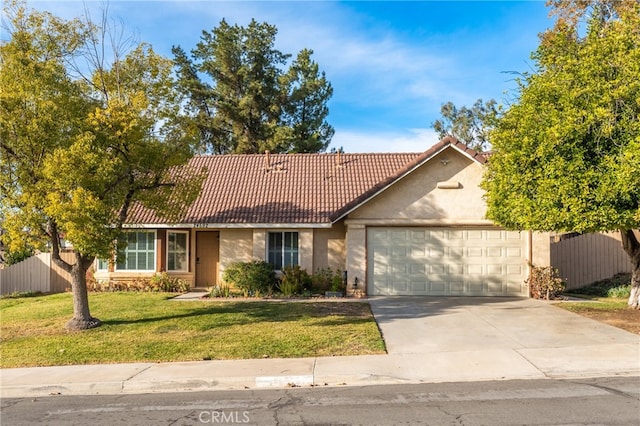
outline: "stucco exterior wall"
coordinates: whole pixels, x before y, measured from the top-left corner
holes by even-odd
[[[483,199],[483,192],[479,187],[483,172],[482,166],[452,148],[448,148],[425,164],[349,215],[349,219],[384,219],[408,224],[413,220],[429,220],[434,223],[450,224],[473,221],[477,224],[491,223],[485,220],[486,204]],[[437,188],[439,182],[452,186],[460,185],[455,189]]]
[[[536,266],[543,267],[551,266],[551,249],[550,238],[551,234],[547,232],[531,232],[530,242],[531,246],[529,257],[529,262]]]
[[[257,259],[266,260],[267,229],[254,229],[252,232],[252,259]]]
[[[305,270],[309,273],[312,273],[314,266],[313,262],[314,244],[314,233],[312,229],[298,230],[299,240],[299,264],[301,268]]]
[[[367,253],[366,226],[358,224],[347,225],[346,242],[346,257],[347,279],[347,291],[352,294],[355,290],[366,291],[367,275]],[[357,277],[358,283],[357,289],[354,284]]]
[[[219,262],[219,279],[221,280],[222,274],[227,265],[233,262],[242,261],[250,261],[253,257],[253,231],[250,229],[220,229]]]
[[[346,248],[345,244],[346,230],[343,222],[335,224],[331,229],[315,229],[313,243],[313,269],[308,269],[309,274],[319,269],[330,268],[333,270],[345,270],[346,266]]]

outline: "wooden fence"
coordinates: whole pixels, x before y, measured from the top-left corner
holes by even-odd
[[[557,236],[551,243],[551,265],[559,271],[560,277],[566,280],[567,289],[571,289],[583,287],[600,280],[610,278],[619,273],[631,273],[631,266],[629,258],[622,248],[620,232],[610,232],[612,233],[570,234]]]
[[[9,294],[15,292],[28,292],[57,293],[66,291],[70,286],[70,275],[52,262],[50,253],[41,253],[16,264],[0,270],[0,295]],[[68,262],[73,262],[73,252],[62,252],[61,257]]]

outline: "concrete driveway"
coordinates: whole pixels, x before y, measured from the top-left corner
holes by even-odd
[[[428,360],[446,359],[449,366],[451,360],[458,359],[460,364],[476,363],[479,368],[506,368],[510,365],[526,367],[525,363],[547,376],[559,376],[591,374],[640,374],[640,336],[578,315],[553,306],[547,302],[532,299],[510,298],[466,297],[376,296],[369,299],[372,310],[382,332],[389,354]]]

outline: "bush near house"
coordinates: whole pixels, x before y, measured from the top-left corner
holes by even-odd
[[[565,283],[558,275],[558,271],[550,266],[542,267],[531,265],[531,276],[525,281],[529,286],[532,297],[538,299],[547,299],[545,300],[555,299],[561,295],[565,288]]]
[[[291,296],[305,292],[310,290],[311,278],[306,270],[302,269],[298,264],[294,266],[286,266],[282,268],[282,276],[279,282],[278,287],[283,296]]]
[[[345,290],[343,280],[342,271],[338,270],[335,271],[330,268],[319,268],[311,277],[312,287],[312,291],[322,294],[328,291],[339,292]]]
[[[117,291],[132,292],[156,292],[179,293],[189,292],[190,286],[186,280],[170,276],[165,272],[155,274],[150,278],[143,278],[130,281],[117,281],[99,282],[93,279],[87,281],[87,289],[92,292],[113,292]]]
[[[578,288],[569,290],[568,293],[579,295],[601,297],[628,298],[630,292],[631,274],[627,273],[620,273],[609,279],[601,280],[593,283],[585,287]]]
[[[232,285],[242,291],[245,296],[253,296],[257,297],[271,293],[276,282],[276,276],[273,266],[267,262],[262,260],[255,260],[248,262],[232,262],[225,270],[222,277],[225,282]]]

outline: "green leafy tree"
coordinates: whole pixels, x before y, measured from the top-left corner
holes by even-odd
[[[555,26],[541,36],[541,43],[533,56],[537,70],[520,80],[519,99],[504,115],[491,135],[493,152],[483,184],[487,192],[488,217],[508,228],[547,231],[568,231],[587,232],[620,230],[623,246],[632,263],[632,288],[629,305],[634,308],[640,307],[640,244],[634,230],[640,226],[640,4],[635,2],[555,2],[555,8],[569,6],[570,10],[557,10],[559,18]],[[588,14],[586,31],[578,19]]]
[[[489,141],[489,132],[494,126],[500,111],[495,100],[492,99],[486,102],[479,98],[471,108],[464,106],[458,108],[451,102],[447,102],[441,106],[441,118],[432,123],[432,127],[438,134],[441,139],[447,136],[453,136],[471,148],[481,152],[487,148]]]
[[[287,147],[289,152],[304,153],[322,152],[326,150],[334,134],[334,129],[326,120],[329,113],[327,104],[333,93],[333,89],[324,72],[320,73],[318,64],[310,58],[314,51],[307,49],[303,49],[292,64],[289,70],[281,79],[283,91],[288,94],[283,108],[284,114],[282,121],[289,133]]]
[[[230,25],[224,20],[210,32],[203,31],[201,40],[189,55],[178,45],[173,50],[180,89],[189,97],[187,109],[199,131],[202,142],[214,154],[237,153],[258,153],[267,150],[274,152],[308,152],[326,149],[334,131],[325,120],[328,114],[327,103],[333,92],[324,74],[319,74],[317,64],[310,59],[311,50],[302,50],[287,72],[283,71],[291,55],[282,53],[274,47],[277,30],[275,26],[252,20],[248,26]]]
[[[8,40],[0,46],[0,166],[0,199],[2,203],[3,225],[14,241],[19,241],[25,234],[34,239],[48,242],[54,262],[72,275],[74,314],[67,327],[73,329],[84,329],[98,326],[102,323],[90,315],[85,274],[97,256],[109,259],[117,249],[114,244],[120,235],[130,208],[137,203],[171,219],[196,197],[201,180],[201,171],[193,171],[184,166],[195,150],[195,134],[179,116],[183,100],[174,88],[173,62],[158,55],[147,45],[140,44],[126,54],[115,49],[111,65],[99,53],[106,49],[105,40],[114,34],[86,19],[62,20],[49,13],[26,9],[24,2],[8,2],[5,9]],[[75,263],[67,263],[60,256],[60,235],[73,244]]]

